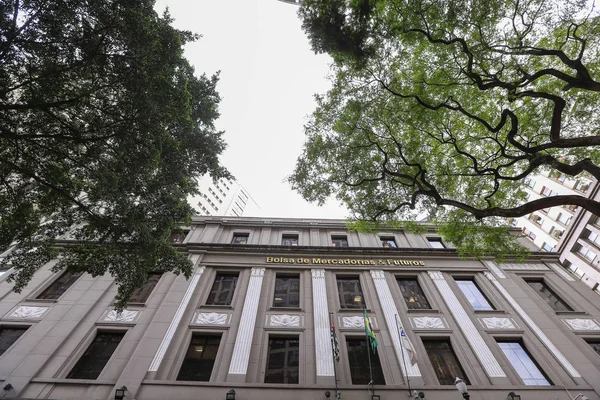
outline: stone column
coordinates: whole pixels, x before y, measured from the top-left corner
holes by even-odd
[[[334,369],[330,335],[329,312],[326,289],[325,278],[325,269],[311,269],[312,281],[314,326],[316,365],[317,383],[331,383],[334,375]]]

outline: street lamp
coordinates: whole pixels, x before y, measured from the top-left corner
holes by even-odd
[[[236,393],[234,389],[231,389],[226,395],[226,400],[235,400],[235,395]]]
[[[456,376],[455,385],[457,389],[462,395],[462,397],[466,400],[470,399],[470,396],[468,392],[466,383],[461,379],[457,377]]]
[[[508,396],[510,399],[511,400],[521,400],[521,396],[517,394],[514,392],[509,392]]]
[[[126,386],[122,386],[120,389],[116,389],[115,392],[115,400],[123,400],[125,397],[125,392],[127,391],[127,387]]]

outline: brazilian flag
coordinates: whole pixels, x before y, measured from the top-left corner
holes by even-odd
[[[365,309],[364,311],[364,320],[365,332],[368,339],[370,343],[371,348],[374,354],[376,353],[377,345],[377,340],[375,335],[373,331],[371,321]]]

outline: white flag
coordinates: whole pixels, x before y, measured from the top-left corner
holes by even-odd
[[[416,352],[409,339],[406,335],[404,329],[402,328],[400,333],[401,339],[401,343],[402,347],[406,350],[408,354],[410,359],[411,365],[415,365],[417,362],[417,356]]]

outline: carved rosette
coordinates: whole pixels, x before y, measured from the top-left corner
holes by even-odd
[[[301,316],[297,315],[279,314],[274,314],[269,316],[269,320],[268,325],[272,327],[301,327]]]
[[[123,310],[122,312],[118,312],[115,310],[106,310],[103,314],[100,320],[102,322],[128,323],[133,323],[138,319],[142,312],[141,310]]]
[[[600,331],[600,324],[596,320],[590,319],[584,319],[579,318],[575,319],[563,319],[563,322],[571,329],[577,331]]]
[[[42,318],[50,309],[50,307],[32,306],[19,306],[9,313],[5,318],[19,319],[32,320],[38,320]]]
[[[415,317],[411,318],[413,325],[415,329],[444,329],[448,328],[443,319],[439,317],[431,317],[426,316],[422,317]]]
[[[517,329],[517,327],[513,320],[509,318],[495,317],[485,317],[479,319],[483,326],[487,329]]]
[[[193,324],[200,325],[227,325],[229,318],[230,314],[226,313],[206,312],[198,312],[193,320]]]

